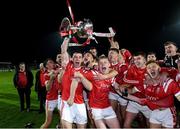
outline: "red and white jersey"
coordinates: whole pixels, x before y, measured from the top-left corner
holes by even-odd
[[[129,65],[132,57],[132,55],[129,50],[125,49],[121,49],[121,52],[126,64]]]
[[[118,63],[113,65],[112,63],[111,65],[110,69],[111,67],[112,69],[117,71],[118,73],[118,75],[114,78],[116,78],[116,82],[119,84],[122,84],[123,82],[124,75],[127,71],[128,67],[127,64],[123,63]],[[111,92],[116,93],[112,88],[111,87]]]
[[[174,79],[175,81],[176,79],[176,77],[178,73],[178,70],[175,68],[161,67],[161,72],[160,70],[161,73],[164,72],[168,73],[170,78]]]
[[[53,81],[52,86],[51,84],[50,89],[51,90],[47,91],[46,100],[54,100],[58,99],[58,84],[57,75]],[[47,72],[44,74],[45,78],[45,85],[47,82],[48,81],[50,80],[49,74],[48,76],[48,72]]]
[[[138,92],[134,94],[133,95],[140,98],[144,98],[145,97],[143,91],[144,93],[144,85],[143,87],[144,83],[146,70],[146,68],[141,69],[136,67],[133,63],[128,69],[126,74],[125,74],[123,79],[124,83],[125,84],[129,84],[138,88],[140,92]]]
[[[80,71],[79,72],[83,74],[84,74],[84,71],[82,67],[81,69],[81,67],[77,69],[78,68],[74,68],[73,63],[70,61],[67,65],[64,73],[62,79],[62,85],[61,83],[62,89],[62,100],[67,101],[70,95],[70,88],[72,80],[72,79],[74,76],[74,72]],[[74,100],[75,103],[80,104],[84,103],[83,98],[83,85],[80,81],[80,83],[78,83],[78,86],[75,93]]]
[[[111,85],[115,82],[115,78],[103,80],[94,80],[93,75],[97,74],[99,72],[95,71],[94,72],[93,70],[91,75],[89,74],[90,75],[88,79],[92,82],[93,86],[92,90],[89,93],[89,106],[92,108],[100,108],[100,109],[109,107],[110,105],[109,98],[109,94]]]
[[[162,85],[155,85],[157,86],[149,85],[144,85],[145,90],[145,94],[146,98],[152,103],[148,103],[151,105],[146,104],[149,106],[152,106],[149,108],[153,109],[152,108],[156,109],[158,108],[162,108],[173,107],[174,105],[174,96],[179,96],[180,94],[180,88],[176,82],[172,79],[168,78]]]
[[[113,65],[112,63],[111,65],[110,69],[111,67],[112,69],[117,71],[118,73],[118,75],[116,77],[116,82],[120,84],[124,83],[123,82],[123,78],[125,74],[126,73],[128,68],[127,64],[123,63],[118,63]]]

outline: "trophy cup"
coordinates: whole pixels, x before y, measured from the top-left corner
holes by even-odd
[[[95,37],[113,37],[115,36],[115,32],[113,31],[112,27],[109,27],[109,29],[110,33],[101,33],[93,32],[93,24],[91,20],[89,19],[85,19],[82,21],[75,22],[74,20],[74,16],[72,11],[71,8],[69,0],[67,0],[67,3],[70,14],[72,20],[72,24],[68,17],[63,18],[63,19],[59,28],[59,33],[61,37],[65,37],[67,36],[72,39],[70,40],[73,41],[69,43],[69,46],[85,46],[91,43],[89,42],[92,40],[93,40],[97,43],[98,43]],[[78,38],[84,38],[87,40],[83,43],[79,43]]]

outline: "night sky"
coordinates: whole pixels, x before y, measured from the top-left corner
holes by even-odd
[[[131,52],[140,51],[155,51],[158,55],[159,58],[163,58],[164,51],[163,48],[163,43],[168,40],[176,42],[180,47],[180,0],[146,0],[142,1],[138,0],[109,0],[105,1],[101,0],[71,0],[71,4],[75,17],[75,21],[79,21],[85,18],[91,19],[94,25],[94,31],[99,32],[108,32],[108,27],[112,26],[117,31],[116,38],[120,44],[120,47],[129,49]],[[60,46],[62,42],[57,32],[62,19],[65,17],[70,17],[68,9],[66,5],[66,0],[52,0],[50,1],[41,1],[8,2],[1,5],[5,8],[1,10],[1,41],[0,61],[6,61],[17,62],[22,61],[31,62],[35,61],[40,62],[49,57],[55,58],[56,55],[59,51]],[[107,38],[97,38],[99,44],[92,43],[91,46],[97,46],[100,54],[108,51],[109,45]]]

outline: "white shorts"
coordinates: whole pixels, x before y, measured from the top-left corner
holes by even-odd
[[[110,92],[109,95],[109,99],[118,101],[120,104],[120,105],[125,106],[127,105],[128,101],[125,99],[121,97],[117,94],[112,92]]]
[[[163,110],[158,110],[160,109],[153,110],[150,116],[150,123],[157,124],[161,124],[163,127],[172,128],[175,126],[176,122],[176,111],[174,107],[170,108],[167,108]]]
[[[57,107],[58,105],[58,100],[57,99],[55,100],[46,100],[46,110],[50,111],[54,111],[55,108],[59,108]]]
[[[60,105],[61,109],[61,119],[71,123],[84,124],[88,123],[87,122],[87,117],[86,108],[84,102],[83,104],[79,104],[73,103],[73,105],[71,106],[68,105],[66,101],[62,100],[61,107]]]
[[[152,111],[146,106],[143,106],[135,102],[129,101],[128,105],[127,106],[126,112],[127,110],[127,112],[136,113],[136,114],[140,112],[144,114],[143,115],[147,118],[150,118],[150,115]]]
[[[61,100],[61,95],[58,95],[58,109],[60,112],[60,107],[62,99]]]
[[[116,115],[114,111],[111,106],[106,108],[101,109],[95,108],[91,108],[92,110],[92,115],[94,120],[105,119],[109,119],[116,118]]]

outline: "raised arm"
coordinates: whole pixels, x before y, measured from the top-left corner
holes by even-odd
[[[67,51],[69,42],[70,39],[66,37],[65,37],[63,42],[61,46],[61,48],[62,60],[61,64],[64,69],[67,65],[69,61],[69,55]]]
[[[119,43],[116,41],[114,41],[114,37],[109,37],[108,39],[110,43],[111,47],[111,48],[115,48],[119,49]]]

